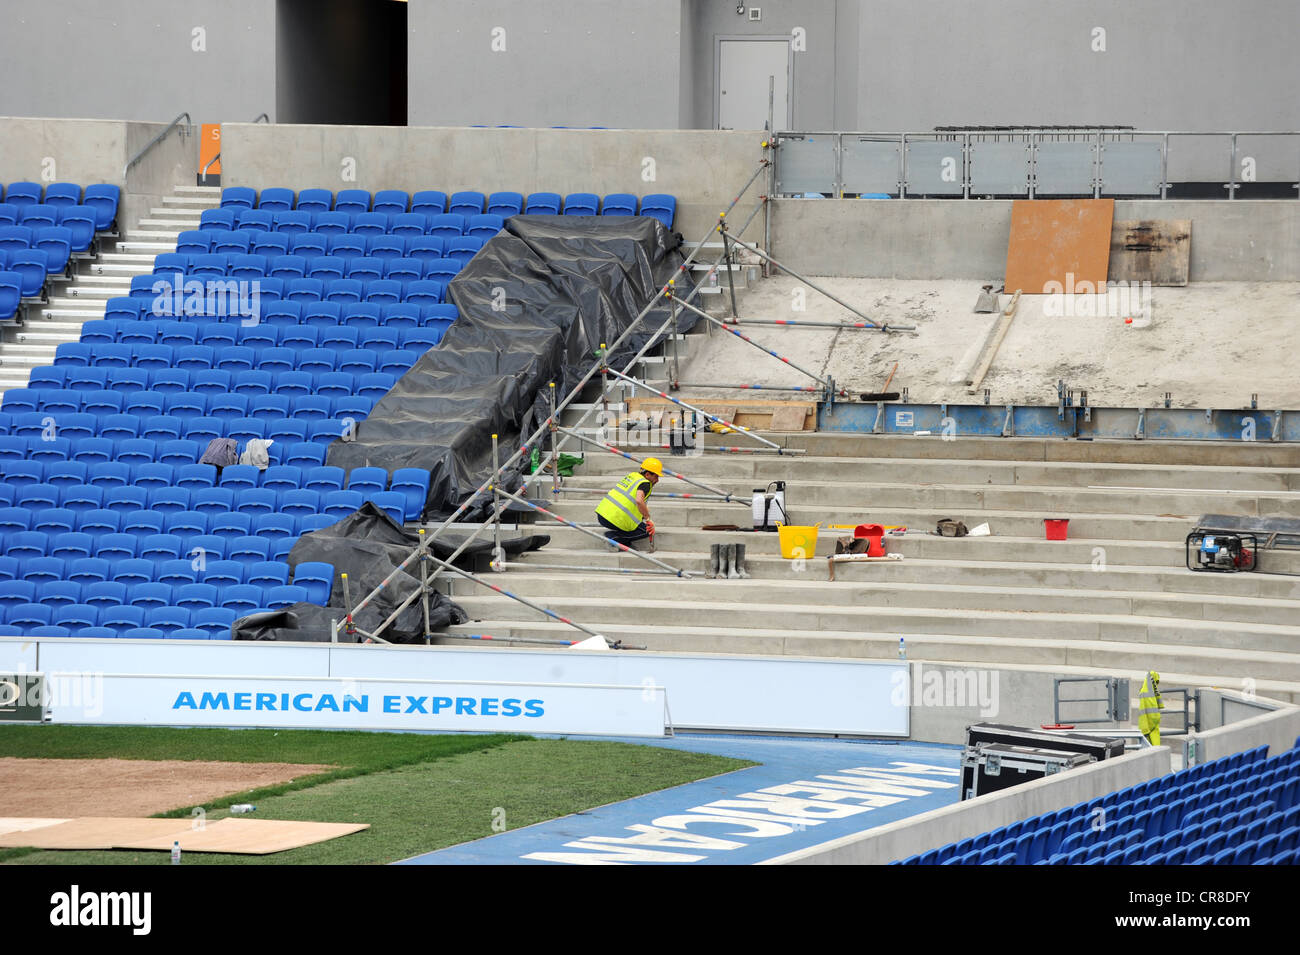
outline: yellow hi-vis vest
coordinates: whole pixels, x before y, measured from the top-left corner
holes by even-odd
[[[627,531],[634,530],[643,520],[636,502],[635,490],[641,483],[649,483],[647,478],[638,471],[629,474],[616,485],[597,506],[596,513],[620,530]],[[645,492],[648,499],[654,485]]]
[[[1158,691],[1153,684],[1151,671],[1147,673],[1139,693],[1139,714],[1138,727],[1141,733],[1154,745],[1159,745],[1159,731],[1161,720],[1161,711],[1163,704]]]

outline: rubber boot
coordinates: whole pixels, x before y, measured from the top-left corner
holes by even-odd
[[[751,576],[747,571],[745,565],[746,558],[745,554],[746,544],[735,544],[735,556],[733,564],[733,568],[741,579],[747,579]]]
[[[710,556],[710,564],[709,569],[705,576],[709,579],[716,579],[719,575],[721,545],[715,543],[711,545]]]
[[[741,575],[737,570],[736,554],[738,545],[729,543],[726,547],[726,576],[730,579],[740,579]]]

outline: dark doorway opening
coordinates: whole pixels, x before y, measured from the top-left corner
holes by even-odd
[[[277,0],[276,122],[283,123],[347,125],[407,125],[407,3],[400,0]]]

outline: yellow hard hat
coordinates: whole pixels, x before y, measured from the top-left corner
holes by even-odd
[[[662,478],[663,472],[663,467],[661,461],[657,458],[651,457],[644,460],[641,465],[641,469],[654,474]]]

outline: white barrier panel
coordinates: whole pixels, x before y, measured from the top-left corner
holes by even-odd
[[[906,662],[787,657],[525,649],[364,645],[279,644],[258,642],[81,640],[58,638],[26,642],[38,644],[37,662],[28,669],[140,674],[243,675],[255,677],[329,677],[340,678],[665,687],[670,695],[673,724],[682,728],[907,737],[910,732]],[[0,640],[3,649],[20,641]]]
[[[631,651],[564,651],[436,647],[392,649],[389,653],[374,654],[372,646],[336,646],[330,661],[333,676],[391,676],[394,665],[406,676],[443,679],[555,680],[564,682],[663,685],[669,690],[673,724],[679,728],[839,734],[906,737],[910,731],[907,685],[908,663],[810,658],[691,654],[640,653]]]
[[[36,641],[4,640],[0,642],[0,672],[35,672],[38,668],[38,649]]]
[[[69,723],[329,729],[503,732],[661,737],[665,734],[667,706],[664,687],[449,681],[293,678],[118,674],[77,674],[51,674],[53,684],[71,689],[89,681],[95,688],[76,693],[54,691],[50,713],[54,723]]]

